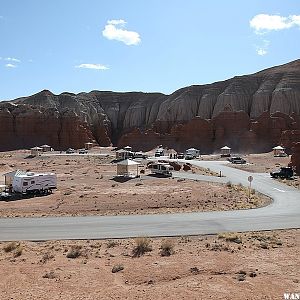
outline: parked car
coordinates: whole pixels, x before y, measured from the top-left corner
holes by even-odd
[[[292,167],[281,167],[280,170],[274,171],[275,172],[270,172],[271,177],[274,178],[289,179],[293,177],[294,175],[294,173]]]
[[[147,155],[141,152],[134,152],[133,157],[134,158],[139,158],[146,159],[147,157]]]
[[[245,164],[246,162],[246,160],[240,157],[232,157],[228,158],[228,161],[232,162],[230,163],[239,164]]]
[[[72,148],[68,148],[66,151],[67,154],[70,154],[75,153],[75,149]]]
[[[184,158],[186,159],[184,160],[191,160],[197,157],[193,156],[195,155],[190,154],[186,154]]]
[[[84,149],[79,149],[78,152],[80,154],[87,154],[88,152],[88,150],[83,148]]]
[[[184,153],[180,152],[177,153],[177,158],[180,159],[184,159]]]

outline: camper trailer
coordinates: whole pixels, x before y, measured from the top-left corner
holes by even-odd
[[[158,174],[166,176],[172,176],[172,172],[174,169],[173,167],[166,163],[153,163],[148,166],[148,167],[151,171],[152,174]]]
[[[27,173],[18,175],[17,173],[14,177],[12,184],[12,188],[13,192],[17,193],[28,194],[46,194],[50,192],[51,194],[52,190],[52,189],[56,189],[57,185],[57,179],[56,174],[52,173],[37,173],[29,172]]]
[[[155,153],[155,157],[158,157],[166,155],[164,153],[164,149],[162,148],[158,148]]]
[[[187,149],[185,152],[185,159],[192,159],[197,158],[200,154],[200,150],[193,148],[189,148],[191,149]]]

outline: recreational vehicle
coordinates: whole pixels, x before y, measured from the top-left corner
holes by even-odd
[[[164,155],[164,149],[162,148],[158,148],[155,153],[155,157],[165,156]]]
[[[157,162],[159,163],[153,163],[148,166],[149,169],[151,170],[152,174],[158,174],[166,176],[172,176],[172,172],[174,169],[173,167],[166,163],[161,163]]]
[[[14,177],[12,184],[12,188],[13,192],[25,194],[46,194],[50,192],[51,194],[52,190],[52,189],[56,189],[57,185],[57,179],[56,174],[52,173],[37,173],[29,172],[27,173],[18,175],[17,173]]]
[[[185,159],[190,159],[197,158],[200,154],[200,150],[194,149],[196,148],[189,148],[191,149],[187,149],[185,152]]]

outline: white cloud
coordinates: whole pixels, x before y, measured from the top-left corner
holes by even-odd
[[[4,67],[11,68],[16,68],[17,66],[13,64],[9,63],[4,65],[6,66]]]
[[[22,61],[16,58],[8,57],[3,60],[14,62],[20,63]]]
[[[250,27],[254,29],[256,34],[264,34],[270,31],[275,30],[279,30],[288,29],[292,27],[296,26],[300,27],[300,15],[290,15],[287,17],[285,17],[278,15],[259,14],[255,16],[250,20]]]
[[[103,70],[108,70],[109,68],[107,66],[99,64],[95,64],[86,63],[82,64],[75,66],[75,68],[83,68],[88,69]]]
[[[257,54],[261,56],[263,56],[267,54],[267,50],[266,50],[262,48],[257,48]]]
[[[263,56],[267,54],[268,53],[268,49],[270,42],[270,41],[264,39],[264,41],[263,39],[260,43],[262,44],[258,46],[256,46],[256,53],[261,56]]]
[[[139,33],[138,33],[134,31],[129,31],[125,29],[126,21],[125,21],[121,19],[119,20],[109,20],[105,26],[104,30],[102,32],[103,36],[108,39],[111,40],[115,40],[120,41],[126,44],[127,45],[136,45],[140,43],[141,39]]]

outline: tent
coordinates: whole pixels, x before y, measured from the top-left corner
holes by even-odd
[[[129,173],[129,168],[133,166],[136,166],[136,176],[138,176],[138,165],[141,164],[130,159],[126,159],[117,163],[117,176],[131,176],[130,171]]]

